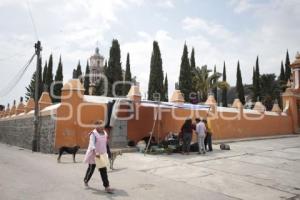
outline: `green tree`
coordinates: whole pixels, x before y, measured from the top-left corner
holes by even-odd
[[[190,64],[188,56],[188,51],[187,46],[188,45],[184,44],[183,54],[182,54],[180,70],[179,81],[179,88],[181,92],[184,96],[184,98],[186,102],[190,102],[190,95],[192,91],[192,76]]]
[[[128,52],[127,54],[126,63],[125,78],[126,84],[125,82],[123,90],[123,94],[125,97],[128,93],[130,89],[131,85],[128,84],[128,82],[132,82],[132,78],[130,66],[130,56]]]
[[[281,61],[281,70],[280,71],[279,80],[284,82],[285,80],[285,72],[283,64],[283,61]]]
[[[278,78],[280,86],[282,91],[285,91],[286,87],[286,82],[287,84],[286,80],[284,67],[283,62],[282,60],[281,62],[281,69],[280,74]]]
[[[199,101],[197,93],[197,90],[194,84],[193,83],[193,82],[195,75],[196,64],[195,59],[195,51],[193,47],[192,49],[190,61],[191,69],[192,89],[192,93],[195,95],[191,96],[192,100],[191,98],[192,103],[198,103]]]
[[[227,88],[223,88],[222,91],[222,105],[223,107],[227,107],[228,106],[227,99]],[[225,79],[227,79],[226,74],[226,69],[225,62],[224,60],[223,71],[223,82],[224,82],[228,81]]]
[[[195,56],[195,52],[193,47],[192,49],[190,61],[191,70],[194,70],[196,67]]]
[[[151,58],[150,69],[150,73],[148,87],[148,100],[157,100],[156,98],[156,94],[160,95],[160,98],[163,98],[164,95],[163,82],[164,77],[163,76],[162,61],[161,54],[158,43],[159,42],[155,41],[153,43],[153,48]],[[158,99],[161,100],[163,99]]]
[[[43,91],[47,89],[46,86],[47,72],[48,71],[47,68],[48,68],[47,65],[47,61],[46,61],[44,66],[43,73],[43,79],[42,77],[43,85]]]
[[[100,77],[100,79],[96,82],[95,91],[95,95],[100,96],[104,95],[104,81],[102,77]]]
[[[63,85],[63,67],[61,59],[61,57],[60,55],[58,66],[55,77],[54,86],[53,90],[54,94],[53,102],[56,103],[60,102],[61,100],[61,92]]]
[[[276,100],[280,99],[280,91],[281,93],[280,85],[278,81],[276,81],[276,75],[274,74],[263,74],[262,76],[261,74],[262,89],[262,103],[266,106],[266,110],[270,111],[272,109],[273,105]]]
[[[217,87],[221,89],[227,88],[229,87],[228,83],[221,81],[220,83],[218,80],[222,75],[222,74],[217,72],[210,75],[210,74],[212,71],[213,70],[209,70],[205,64],[204,66],[200,67],[202,68],[196,67],[195,72],[195,76],[193,79],[193,83],[195,86],[196,90],[199,94],[200,95],[199,99],[202,103],[203,102],[207,100],[208,93],[214,88],[218,88]]]
[[[168,95],[168,82],[167,73],[166,73],[164,81],[164,87],[163,85],[164,91],[164,95],[162,97],[162,101],[168,102],[168,98],[169,100]]]
[[[87,61],[85,73],[84,80],[84,86],[85,90],[84,94],[87,95],[89,95],[89,91],[90,79],[90,75],[89,62]]]
[[[240,100],[242,104],[245,104],[244,86],[243,85],[241,73],[240,66],[240,64],[238,60],[237,69],[237,73],[236,88],[237,95]]]
[[[253,102],[255,102],[259,99],[261,99],[261,85],[260,76],[259,63],[259,59],[257,55],[255,70],[254,71],[252,81],[253,79],[252,90],[253,94],[252,99]]]
[[[112,45],[110,49],[110,55],[108,63],[108,66],[106,70],[106,74],[108,81],[108,96],[113,96],[114,92],[113,94],[112,88],[113,84],[117,81],[122,81],[123,79],[121,64],[121,57],[120,46],[118,40],[114,39],[112,42]],[[121,96],[123,91],[121,90],[123,89],[122,85],[118,84],[115,88],[115,95],[120,96]]]
[[[83,80],[82,79],[82,73],[80,61],[79,59],[76,71],[76,75],[78,79],[80,79],[81,84]]]
[[[30,98],[34,98],[32,99],[36,100],[35,98],[35,91],[36,75],[36,71],[35,71],[32,76],[32,78],[29,85],[25,88],[26,90],[26,92],[25,97],[27,101]],[[38,79],[39,84],[38,91],[39,89],[38,94],[38,98],[37,100],[39,100],[41,95],[43,91],[42,77],[41,73],[42,75],[42,62],[41,57],[38,62],[39,72],[39,81]]]
[[[45,84],[46,91],[49,91],[51,97],[51,92],[53,91],[50,91],[51,85],[53,81],[53,59],[52,54],[50,54],[49,61],[48,60],[47,74]]]
[[[285,78],[286,82],[290,79],[291,73],[290,62],[288,50],[287,50],[286,54],[285,67]]]
[[[73,69],[72,76],[73,79],[77,79],[78,78],[76,69]]]
[[[212,92],[216,101],[218,102],[217,89],[218,89],[217,86],[217,81],[219,80],[215,79],[213,81],[213,85],[216,86],[212,88]],[[216,68],[216,66],[214,66],[214,74],[216,74],[217,73]]]
[[[105,64],[103,68],[103,72],[106,76],[107,72],[108,64],[106,60],[105,63]]]

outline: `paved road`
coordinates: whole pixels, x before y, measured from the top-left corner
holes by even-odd
[[[61,164],[56,163],[56,155],[49,155],[36,153],[16,147],[0,144],[0,199],[7,200],[15,199],[20,200],[67,199],[78,200],[87,199],[91,200],[96,199],[147,199],[168,199],[172,200],[181,199],[244,199],[265,200],[288,199],[293,200],[300,199],[300,137],[295,137],[231,143],[231,151],[216,150],[203,156],[194,154],[189,156],[177,155],[163,155],[155,156],[136,153],[128,153],[118,157],[115,164],[116,170],[109,172],[109,177],[112,187],[116,189],[116,194],[110,195],[105,193],[101,185],[99,173],[95,173],[90,183],[90,188],[84,188],[82,180],[87,166],[80,162],[73,164],[69,155],[63,155]],[[77,161],[83,160],[83,155],[78,155]]]

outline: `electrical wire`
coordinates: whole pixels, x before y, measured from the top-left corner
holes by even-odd
[[[1,90],[0,91],[0,96],[2,97],[8,95],[12,90],[19,82],[25,73],[32,62],[36,54],[34,53],[27,63],[23,66],[13,79]]]
[[[31,1],[27,0],[27,5],[30,18],[32,23],[36,38],[36,40],[39,40],[38,34],[36,26],[32,13],[30,6],[30,2]]]

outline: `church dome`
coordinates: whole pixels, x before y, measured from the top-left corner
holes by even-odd
[[[99,53],[99,49],[98,46],[95,50],[95,54],[91,56],[91,59],[99,59],[104,60],[104,57]]]

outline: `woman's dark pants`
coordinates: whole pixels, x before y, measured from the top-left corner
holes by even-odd
[[[190,145],[192,138],[192,134],[190,133],[183,133],[183,144],[182,151],[185,152],[190,152]]]
[[[104,188],[109,187],[109,184],[107,172],[107,168],[106,167],[104,168],[100,168],[99,170],[103,184]],[[94,172],[96,165],[97,164],[89,164],[84,180],[85,183],[88,183]]]

